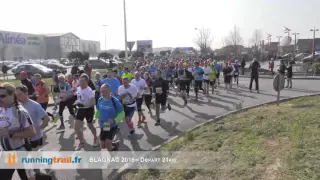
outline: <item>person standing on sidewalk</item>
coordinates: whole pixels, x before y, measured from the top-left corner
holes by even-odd
[[[256,58],[254,58],[253,61],[250,66],[249,69],[251,72],[251,76],[249,88],[251,93],[252,91],[252,85],[254,79],[256,86],[256,90],[258,94],[259,92],[259,80],[258,82],[259,74],[259,68],[261,67],[259,62],[258,62]]]
[[[245,71],[246,62],[245,61],[245,57],[243,57],[241,63],[241,74],[244,75]]]
[[[269,68],[271,72],[271,75],[274,75],[274,60],[272,57],[271,60],[269,62]]]
[[[293,75],[292,66],[292,62],[288,62],[288,66],[286,67],[287,71],[287,84],[286,88],[292,88],[292,79]]]

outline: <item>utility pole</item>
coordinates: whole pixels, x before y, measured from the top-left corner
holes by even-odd
[[[297,33],[297,32],[293,33],[294,36],[295,37],[295,45],[294,45],[294,55],[296,55],[296,51],[297,51],[297,38],[296,37],[297,35],[299,35],[300,33]],[[295,56],[294,57],[295,57]]]
[[[124,31],[125,35],[124,33],[125,39],[125,60],[127,63],[128,59],[128,55],[127,40],[127,29],[126,14],[126,2],[127,1],[123,0],[124,17]]]
[[[235,37],[234,38],[235,42],[234,40],[235,51],[235,55],[234,55],[236,59],[237,53],[237,34],[236,25],[234,25],[234,35]]]
[[[106,29],[108,25],[102,25],[104,26],[104,30],[105,40],[105,51],[107,51],[106,42],[107,41],[106,38],[107,40],[106,35]]]
[[[309,31],[312,31],[313,33],[313,43],[312,48],[313,60],[315,56],[315,37],[316,31],[319,31],[319,29],[316,29],[315,27]]]

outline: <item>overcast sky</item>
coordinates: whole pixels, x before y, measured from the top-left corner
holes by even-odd
[[[153,40],[153,47],[180,47],[195,46],[193,40],[198,32],[194,29],[204,27],[212,29],[212,35],[214,39],[212,46],[213,50],[222,46],[222,38],[226,36],[235,25],[240,28],[240,33],[244,40],[244,45],[247,46],[255,28],[261,29],[264,33],[264,38],[268,32],[273,35],[271,40],[276,41],[276,36],[283,35],[283,27],[286,26],[292,29],[293,32],[300,32],[300,38],[312,38],[312,34],[309,30],[314,26],[320,28],[320,15],[318,12],[320,5],[320,0],[127,0],[127,15],[128,41],[145,40]],[[1,19],[0,30],[33,33],[58,33],[71,32],[83,39],[96,40],[101,42],[101,49],[105,48],[104,28],[102,25],[107,23],[107,49],[124,49],[124,35],[123,4],[123,0],[11,0],[2,0],[0,15]]]

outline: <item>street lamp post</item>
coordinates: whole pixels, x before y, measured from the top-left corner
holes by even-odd
[[[294,34],[293,32],[293,34],[295,38],[294,52],[294,55],[296,55],[297,47],[297,40],[296,36],[300,34],[300,33],[295,32]]]
[[[106,38],[107,40],[106,35],[106,29],[108,25],[103,25],[104,29],[105,41],[105,51],[107,51],[106,42],[107,41]]]
[[[292,30],[286,27],[283,28],[285,28],[284,32],[288,34],[288,37],[290,37],[290,31]]]
[[[127,29],[126,14],[126,2],[127,1],[123,0],[124,17],[124,29],[125,43],[125,61],[128,61],[128,55],[127,40]]]
[[[313,33],[313,45],[312,47],[313,59],[315,55],[315,35],[316,31],[319,31],[319,29],[316,29],[315,27],[309,31],[312,31]]]

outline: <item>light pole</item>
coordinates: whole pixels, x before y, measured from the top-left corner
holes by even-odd
[[[106,38],[107,40],[106,35],[106,29],[108,25],[103,25],[104,29],[105,41],[105,51],[107,51],[106,42],[107,41]]]
[[[293,32],[293,34],[295,38],[294,52],[294,55],[296,55],[297,47],[297,40],[296,36],[300,34],[300,33],[295,32],[294,34]]]
[[[292,30],[286,27],[283,28],[285,28],[284,33],[287,33],[288,35],[289,38],[290,36],[290,31]]]
[[[125,43],[125,60],[127,63],[128,59],[128,55],[127,40],[127,29],[126,14],[126,2],[127,1],[123,0],[124,17],[124,29]]]
[[[315,35],[316,31],[319,31],[319,29],[316,29],[315,27],[309,31],[312,31],[313,33],[313,45],[312,49],[313,57],[314,59],[315,53]]]

